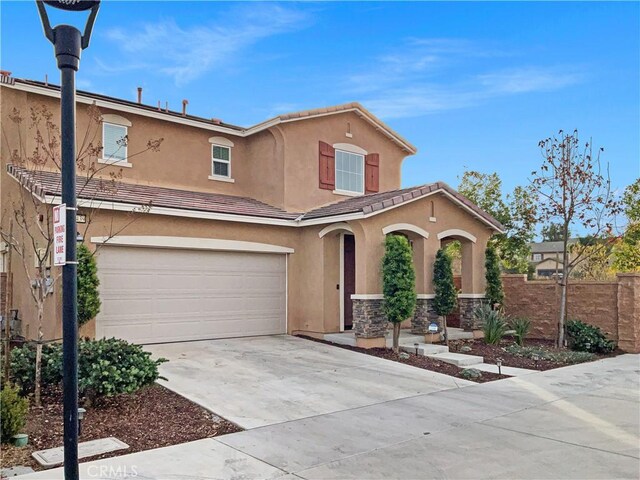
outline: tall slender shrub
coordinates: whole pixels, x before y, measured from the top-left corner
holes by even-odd
[[[486,289],[486,298],[492,309],[502,305],[504,301],[504,295],[500,269],[500,262],[495,249],[492,245],[488,245],[485,254],[485,267]]]
[[[100,310],[101,305],[98,288],[100,283],[98,277],[96,260],[86,245],[80,243],[77,250],[78,264],[77,287],[78,311],[78,323],[81,325],[96,317]]]
[[[385,253],[382,264],[383,278],[384,312],[389,322],[393,323],[393,351],[398,353],[399,345],[400,323],[411,317],[414,313],[417,299],[415,288],[415,272],[413,264],[411,247],[406,237],[398,235],[388,235],[385,241]]]
[[[434,310],[442,319],[442,324],[444,332],[445,343],[448,345],[448,337],[446,316],[452,313],[457,304],[457,294],[453,277],[451,258],[445,252],[442,248],[438,250],[434,264],[433,282],[435,291],[434,306]]]

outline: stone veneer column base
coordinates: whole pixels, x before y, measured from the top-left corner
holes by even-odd
[[[418,298],[417,300],[415,313],[411,321],[411,333],[421,335],[429,333],[428,328],[429,324],[433,322],[437,323],[440,330],[440,319],[433,309],[433,298]]]
[[[383,306],[384,298],[353,298],[353,329],[356,339],[356,345],[363,348],[367,348],[382,347],[386,346],[385,334],[386,334],[388,322],[384,314]]]
[[[460,323],[462,328],[467,331],[483,329],[481,323],[476,320],[473,314],[474,309],[486,302],[484,298],[460,298],[459,296],[458,300],[460,315]]]

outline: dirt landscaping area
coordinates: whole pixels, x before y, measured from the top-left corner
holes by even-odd
[[[316,338],[304,336],[299,336],[302,338],[365,354],[370,355],[432,371],[459,378],[464,378],[460,375],[462,369],[454,365],[423,356],[410,353],[405,353],[395,354],[390,348],[374,348],[366,349],[357,347],[338,344]],[[506,378],[510,378],[505,375],[500,375],[488,372],[482,372],[482,376],[477,378],[466,378],[468,380],[480,383]]]
[[[106,399],[94,407],[88,407],[83,421],[80,442],[88,441],[113,436],[129,445],[128,449],[93,457],[91,459],[99,459],[183,443],[205,438],[241,431],[239,427],[158,384],[154,384],[129,395],[122,395]],[[30,454],[35,451],[63,446],[62,405],[61,390],[47,392],[43,397],[42,408],[31,406],[25,431],[29,436],[29,443],[26,447],[20,448],[2,444],[1,468],[19,465],[32,467],[35,471],[43,469]]]

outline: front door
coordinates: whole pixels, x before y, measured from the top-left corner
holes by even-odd
[[[344,234],[344,241],[343,253],[344,257],[344,276],[343,280],[344,304],[344,329],[348,330],[352,329],[353,323],[353,303],[351,297],[355,292],[355,259],[355,237],[352,235]]]

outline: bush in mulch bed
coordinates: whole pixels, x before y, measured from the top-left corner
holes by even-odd
[[[556,348],[551,342],[527,340],[527,346],[522,347],[508,340],[504,340],[496,345],[488,345],[481,341],[467,340],[469,341],[454,341],[450,346],[451,352],[460,352],[462,347],[467,347],[465,353],[482,356],[485,362],[495,364],[499,357],[502,361],[502,365],[506,366],[536,370],[546,370],[596,360],[597,356],[591,353],[579,352]]]
[[[94,457],[91,460],[168,446],[240,431],[239,427],[158,384],[154,384],[143,388],[132,394],[118,395],[103,399],[98,406],[88,408],[82,423],[81,442],[113,436],[128,444],[131,448]],[[43,407],[39,409],[32,406],[24,432],[29,434],[29,446],[21,448],[3,446],[1,464],[2,468],[18,465],[30,466],[35,469],[43,469],[30,455],[33,451],[63,446],[62,397],[60,389],[51,389],[43,393]]]
[[[386,348],[374,348],[366,349],[352,346],[336,344],[328,341],[306,336],[298,336],[301,338],[361,353],[374,356],[428,370],[459,378],[466,378],[461,374],[462,370],[457,366],[430,358],[424,356],[402,352],[395,354],[392,349]],[[505,378],[509,378],[509,376],[486,372],[482,372],[482,376],[475,378],[467,378],[469,380],[481,383]]]

